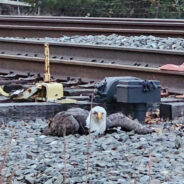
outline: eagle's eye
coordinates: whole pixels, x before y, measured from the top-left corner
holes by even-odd
[[[95,115],[99,114],[95,111],[92,113]]]

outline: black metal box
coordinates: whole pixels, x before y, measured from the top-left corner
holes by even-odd
[[[151,103],[160,102],[160,94],[161,86],[159,81],[153,80],[152,80],[132,79],[134,78],[127,80],[128,79],[123,80],[119,80],[117,87],[117,94],[116,99],[117,97],[117,102],[126,103],[144,103],[148,104]]]
[[[138,80],[139,78],[128,76],[124,76],[126,77],[107,77],[98,84],[96,85],[96,89],[94,101],[100,103],[110,103],[117,102],[117,86],[120,80],[128,80],[126,81],[133,80]]]

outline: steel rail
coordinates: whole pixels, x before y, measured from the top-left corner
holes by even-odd
[[[128,36],[139,35],[153,35],[161,37],[179,37],[184,38],[184,31],[182,30],[158,30],[152,29],[154,30],[148,29],[131,29],[101,28],[96,28],[76,27],[59,27],[39,26],[26,26],[6,25],[0,25],[0,36],[3,37],[54,37],[61,37],[62,35],[66,35],[70,36],[75,35],[97,35],[101,34],[106,35],[115,34]]]
[[[128,48],[117,47],[107,46],[83,45],[79,44],[70,44],[64,43],[53,42],[49,43],[50,47],[51,58],[61,58],[61,57],[73,60],[74,59],[88,61],[88,62],[92,61],[97,63],[101,62],[106,63],[112,63],[124,65],[137,65],[142,66],[153,67],[157,68],[165,64],[174,64],[179,65],[184,63],[184,52],[182,51],[161,50],[155,49]],[[11,53],[15,55],[39,56],[43,57],[43,49],[44,41],[33,41],[21,39],[4,39],[0,38],[0,53],[10,54]]]
[[[22,19],[26,18],[37,19],[66,19],[83,20],[115,20],[115,21],[117,20],[128,21],[126,20],[131,21],[153,21],[153,22],[157,21],[168,22],[177,21],[181,22],[184,20],[180,19],[164,19],[158,18],[160,19],[156,18],[126,18],[110,17],[86,17],[70,16],[40,16],[34,15],[36,16],[29,15],[25,16],[27,15],[0,15],[0,19]]]
[[[13,25],[42,26],[63,27],[81,27],[102,28],[111,28],[132,29],[149,29],[168,30],[183,30],[184,28],[184,21],[176,22],[178,21],[162,21],[164,22],[158,21],[140,21],[142,20],[136,21],[137,20],[133,21],[126,20],[120,21],[122,20],[94,19],[80,19],[64,18],[60,19],[48,18],[31,18],[27,17],[23,18],[4,18],[0,17],[0,25]]]
[[[164,88],[168,88],[169,92],[180,93],[184,93],[184,73],[182,72],[161,71],[161,70],[154,68],[149,68],[130,66],[122,65],[114,64],[116,65],[97,63],[91,63],[83,61],[59,60],[61,59],[51,59],[51,73],[55,76],[66,76],[79,77],[96,80],[101,80],[105,77],[112,76],[132,76],[139,77],[144,79],[148,79],[159,80]],[[0,69],[1,72],[6,71],[26,72],[39,73],[43,73],[44,67],[44,58],[41,57],[37,58],[33,57],[29,57],[10,55],[4,55],[0,54],[0,64],[1,68]]]
[[[99,20],[116,21],[130,21],[151,22],[182,22],[180,23],[184,22],[184,20],[182,19],[170,19],[154,18],[126,18],[110,17],[81,17],[65,16],[25,16],[9,15],[0,15],[0,20],[7,19],[12,19],[12,20],[29,18],[34,19],[59,19],[76,20]]]

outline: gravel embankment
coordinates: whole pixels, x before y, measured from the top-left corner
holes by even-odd
[[[170,123],[165,123],[158,125],[153,126],[159,128],[159,131],[150,135],[138,135],[131,132],[126,132],[119,130],[111,134],[96,138],[91,135],[90,159],[89,178],[91,184],[148,184],[149,178],[149,170],[152,181],[151,184],[184,184],[184,152],[183,154],[184,133],[182,129],[178,130]],[[40,130],[46,126],[46,122],[41,120],[25,122],[21,121],[15,122],[10,122],[5,126],[1,125],[0,134],[0,148],[4,150],[7,146],[12,129],[16,130],[12,141],[11,148],[9,152],[3,172],[7,171],[6,176],[8,177],[18,164],[19,167],[13,179],[13,184],[20,184],[24,183],[31,184],[35,183],[36,184],[59,184],[63,183],[63,170],[64,166],[63,145],[63,138],[55,137],[47,137],[41,134]],[[67,146],[66,151],[67,163],[66,168],[67,172],[67,179],[66,183],[84,183],[86,179],[85,173],[86,169],[87,136],[71,135],[66,137]],[[0,161],[2,161],[3,157],[1,153]],[[148,168],[150,162],[150,171]]]
[[[34,40],[46,42],[54,42],[65,43],[78,44],[97,45],[116,46],[126,48],[128,47],[133,48],[155,49],[173,50],[177,50],[180,51],[184,49],[184,39],[180,38],[163,38],[152,36],[143,36],[145,35],[137,36],[132,36],[126,37],[128,36],[122,36],[114,34],[108,36],[100,35],[94,36],[90,35],[86,36],[79,36],[79,35],[68,37],[70,36],[63,36],[59,38],[51,38],[47,37],[43,38],[25,38],[25,40]],[[10,38],[13,39],[21,39],[19,38]]]

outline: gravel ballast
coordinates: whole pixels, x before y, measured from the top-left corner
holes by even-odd
[[[176,123],[184,123],[178,120],[172,123],[164,123],[157,125],[152,125],[158,129],[156,133],[145,135],[134,134],[134,132],[126,132],[118,129],[116,132],[99,137],[95,137],[91,135],[90,157],[89,178],[89,183],[94,184],[148,184],[151,177],[151,184],[184,184],[184,157],[183,150],[184,134],[183,129],[176,126]],[[47,126],[46,121],[38,119],[35,121],[23,122],[25,121],[10,122],[6,124],[1,124],[0,135],[0,148],[4,150],[7,148],[8,142],[12,132],[15,131],[3,172],[6,173],[6,178],[11,175],[12,171],[18,166],[12,184],[19,184],[26,183],[31,184],[35,183],[54,184],[59,184],[63,183],[64,156],[63,152],[64,138],[60,137],[47,137],[41,134],[40,131]],[[65,137],[66,145],[66,169],[67,173],[66,178],[66,183],[85,183],[86,179],[87,140],[88,136],[70,135]],[[3,160],[2,153],[0,159]]]
[[[147,36],[143,35],[139,36],[122,36],[114,34],[108,36],[102,35],[96,35],[78,36],[80,35],[72,36],[63,36],[59,38],[51,38],[47,37],[43,38],[26,38],[23,40],[32,40],[46,42],[57,42],[61,43],[80,44],[92,45],[111,46],[115,46],[125,48],[136,48],[151,49],[172,50],[176,50],[180,51],[184,49],[184,39],[182,38],[164,38],[152,36]],[[12,38],[6,37],[13,40],[18,39],[22,39],[20,38]]]

